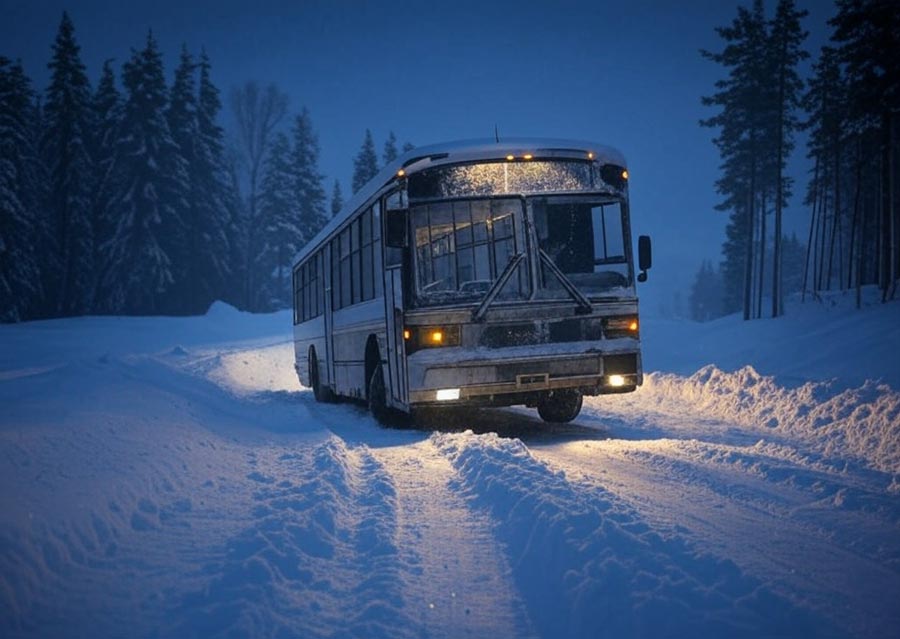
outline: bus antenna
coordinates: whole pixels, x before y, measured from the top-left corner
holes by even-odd
[[[495,139],[496,143],[499,143],[500,141],[499,136],[498,127],[495,123]]]

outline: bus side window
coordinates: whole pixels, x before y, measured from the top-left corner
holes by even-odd
[[[340,282],[339,259],[339,236],[333,239],[331,243],[331,281],[332,283],[331,298],[332,311],[337,311],[340,307]]]
[[[300,310],[299,307],[299,281],[300,281],[298,269],[295,269],[292,274],[293,305],[294,315],[294,325],[299,323]]]
[[[376,202],[373,207],[372,222],[373,252],[374,297],[381,297],[383,294],[383,258],[381,250],[381,202]]]

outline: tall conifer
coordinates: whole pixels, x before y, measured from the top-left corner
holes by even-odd
[[[42,151],[49,174],[49,206],[55,238],[55,250],[59,263],[52,281],[57,313],[64,315],[80,314],[88,311],[93,299],[95,281],[94,220],[92,214],[90,185],[95,172],[89,152],[91,131],[90,120],[91,91],[74,33],[74,27],[68,15],[64,11],[53,48],[53,57],[48,66],[52,72],[44,106]]]
[[[46,247],[45,227],[41,210],[42,198],[34,119],[33,92],[20,64],[0,56],[0,321],[8,322],[29,319],[39,312],[43,294],[40,269],[41,265],[35,252],[36,247]]]
[[[167,96],[161,56],[151,32],[143,49],[134,52],[123,68],[123,83],[126,93],[120,132],[116,145],[116,166],[118,193],[115,202],[116,229],[104,246],[104,256],[107,263],[104,280],[105,303],[112,312],[147,313],[175,312],[180,310],[171,293],[176,274],[173,258],[183,252],[184,214],[186,207],[187,175],[179,147],[172,138],[165,115]]]
[[[352,190],[354,194],[360,190],[363,186],[377,174],[378,170],[377,161],[377,157],[371,131],[367,128],[362,146],[354,161],[354,168],[352,182]]]

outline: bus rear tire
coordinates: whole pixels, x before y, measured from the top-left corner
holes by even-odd
[[[537,407],[538,413],[543,421],[553,423],[565,423],[570,422],[578,416],[581,410],[583,402],[583,396],[579,391],[565,389],[565,390],[552,391],[539,401]]]
[[[386,391],[382,364],[375,365],[375,367],[371,377],[368,383],[368,406],[369,410],[375,419],[383,425],[389,425],[391,409],[387,406]]]
[[[334,402],[334,396],[330,389],[322,385],[319,376],[319,368],[317,358],[315,352],[311,349],[309,355],[309,370],[310,384],[317,402],[328,403]]]

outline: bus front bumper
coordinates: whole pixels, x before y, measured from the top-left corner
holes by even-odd
[[[631,348],[612,350],[591,350],[586,351],[535,353],[532,347],[528,347],[526,353],[516,353],[519,349],[497,349],[472,356],[472,352],[461,349],[444,349],[440,353],[436,351],[416,353],[407,360],[410,384],[409,399],[411,405],[442,405],[465,404],[500,405],[527,404],[535,402],[547,392],[562,389],[575,389],[587,395],[630,392],[642,383],[640,353],[631,343]],[[461,351],[452,355],[451,350]]]

